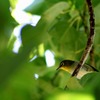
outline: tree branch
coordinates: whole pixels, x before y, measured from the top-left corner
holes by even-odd
[[[72,76],[77,76],[78,73],[80,69],[84,64],[89,54],[93,44],[94,36],[94,28],[95,24],[94,19],[94,14],[92,6],[91,0],[86,0],[86,2],[88,6],[89,13],[90,17],[90,32],[87,43],[86,47],[81,58],[79,63],[78,64],[76,68],[72,74]]]
[[[81,17],[83,20],[84,29],[85,33],[87,36],[88,38],[89,34],[89,29],[87,21],[87,7],[86,2],[85,0],[84,6],[83,13]],[[94,46],[92,46],[90,53],[90,65],[95,66],[94,51]]]

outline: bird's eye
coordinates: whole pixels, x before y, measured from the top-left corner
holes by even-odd
[[[62,61],[61,66],[64,66],[64,62],[63,63]]]

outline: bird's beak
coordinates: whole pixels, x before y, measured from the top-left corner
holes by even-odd
[[[59,66],[56,70],[60,69],[61,66]]]

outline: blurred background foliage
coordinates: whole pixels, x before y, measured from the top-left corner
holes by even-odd
[[[99,73],[93,73],[85,75],[81,80],[78,80],[79,84],[84,88],[82,89],[75,89],[77,88],[63,90],[70,76],[70,74],[64,71],[55,71],[61,61],[64,59],[79,60],[85,47],[87,40],[87,35],[84,29],[84,21],[83,17],[87,17],[87,25],[89,26],[88,22],[89,18],[88,12],[86,9],[86,16],[83,16],[84,9],[84,5],[86,5],[85,0],[8,0],[0,0],[0,57],[0,100],[99,100],[100,94],[99,96],[100,90],[100,82]],[[99,12],[100,6],[100,0],[93,0],[94,11],[95,15],[95,33],[96,33],[94,41],[94,53],[95,65],[98,70],[100,69],[100,10]],[[87,62],[90,63],[89,56]],[[73,82],[73,87],[77,84]]]

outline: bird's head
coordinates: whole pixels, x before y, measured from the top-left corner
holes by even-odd
[[[57,71],[58,69],[62,69],[69,72],[69,73],[72,72],[73,68],[74,61],[68,60],[65,60],[61,61],[61,62],[58,68],[57,67]]]

